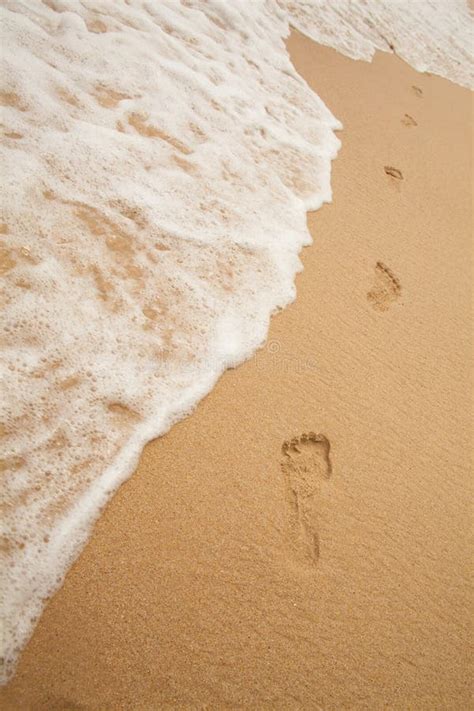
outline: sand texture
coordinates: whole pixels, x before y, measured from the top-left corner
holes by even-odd
[[[272,320],[269,341],[255,358],[225,375],[193,415],[146,448],[136,475],[122,487],[97,524],[92,539],[47,608],[20,661],[15,678],[0,694],[3,709],[59,710],[184,709],[465,710],[470,707],[470,466],[472,450],[471,229],[471,99],[470,92],[437,77],[416,73],[395,56],[377,54],[372,64],[352,61],[295,34],[288,43],[295,66],[344,124],[342,151],[333,165],[334,202],[307,218],[316,243],[303,251],[304,272],[297,277],[298,300]]]

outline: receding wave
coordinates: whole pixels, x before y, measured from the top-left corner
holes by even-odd
[[[4,563],[2,612],[5,618],[5,659],[7,675],[43,606],[86,539],[91,524],[116,487],[132,472],[144,443],[166,431],[208,392],[224,369],[245,359],[265,340],[270,314],[294,299],[294,273],[300,269],[298,251],[310,241],[304,214],[330,199],[330,163],[340,144],[333,131],[341,125],[292,68],[283,43],[289,25],[275,3],[181,2],[30,1],[5,4],[2,13],[2,156],[5,179],[2,194],[3,350],[3,496],[2,545]]]

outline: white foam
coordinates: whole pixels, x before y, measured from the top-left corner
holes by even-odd
[[[187,414],[212,387],[223,370],[249,357],[264,341],[271,313],[295,298],[294,275],[301,267],[297,253],[310,242],[305,213],[331,199],[330,164],[340,145],[333,131],[342,126],[293,69],[285,48],[289,17],[286,5],[272,0],[231,3],[226,0],[42,0],[10,0],[0,9],[2,28],[2,98],[3,223],[1,241],[4,310],[1,370],[4,393],[2,408],[2,553],[3,681],[7,680],[48,596],[59,586],[103,506],[124,479],[132,473],[144,444]],[[287,4],[300,29],[315,20],[300,2]]]
[[[341,125],[292,68],[282,39],[288,34],[288,21],[274,2],[230,3],[223,0],[196,2],[28,0],[5,3],[2,14],[2,111],[4,312],[2,365],[5,396],[2,412],[4,485],[2,612],[4,620],[4,679],[8,676],[48,596],[55,590],[87,538],[89,528],[112,493],[133,470],[144,444],[188,413],[211,388],[223,370],[249,357],[265,340],[270,314],[294,299],[294,274],[300,267],[298,251],[310,241],[304,213],[330,199],[330,163],[340,144],[333,131]]]
[[[441,76],[468,88],[474,88],[474,68],[473,63],[474,33],[472,16],[466,0],[333,0],[279,0],[282,7],[290,13],[291,25],[318,43],[329,46],[354,59],[371,60],[376,50],[395,53],[419,72],[429,72]]]

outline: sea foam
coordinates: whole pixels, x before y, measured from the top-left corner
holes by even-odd
[[[331,199],[330,164],[340,145],[333,131],[341,125],[293,69],[284,46],[289,24],[275,2],[188,1],[27,0],[4,3],[2,10],[2,140],[3,180],[2,257],[4,310],[2,351],[3,423],[2,613],[4,620],[4,673],[7,677],[42,608],[86,540],[90,526],[114,490],[133,470],[145,442],[165,432],[209,391],[223,370],[246,359],[264,342],[271,313],[295,298],[294,275],[301,267],[297,252],[310,241],[305,213]]]
[[[473,50],[474,46],[474,35],[472,14],[465,0],[296,0],[279,0],[281,4],[291,15],[291,25],[318,43],[329,46],[354,59],[371,60],[376,50],[395,53],[418,71],[433,73],[469,88],[474,88]]]
[[[314,35],[315,16],[307,13],[308,4],[257,0],[236,3],[225,0],[11,0],[2,3],[2,187],[1,258],[3,315],[2,334],[2,560],[3,682],[9,677],[48,597],[55,591],[86,540],[93,522],[114,491],[132,473],[144,444],[190,412],[224,370],[248,358],[265,340],[271,314],[295,297],[294,276],[301,266],[297,253],[310,242],[305,213],[331,200],[330,165],[340,145],[334,132],[342,126],[293,69],[284,44],[291,16],[297,26]]]

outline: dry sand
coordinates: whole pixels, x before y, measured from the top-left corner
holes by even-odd
[[[87,548],[48,607],[22,657],[16,676],[0,697],[4,709],[238,709],[468,709],[470,705],[469,485],[471,446],[471,219],[471,93],[434,76],[418,74],[394,56],[377,55],[373,64],[354,62],[294,34],[288,44],[296,67],[344,124],[342,151],[333,166],[334,203],[308,217],[316,243],[304,251],[296,303],[273,319],[268,344],[253,360],[226,374],[192,416],[146,448],[137,473],[120,491],[102,517]],[[304,441],[308,432],[324,435]],[[297,445],[281,446],[296,436]]]

